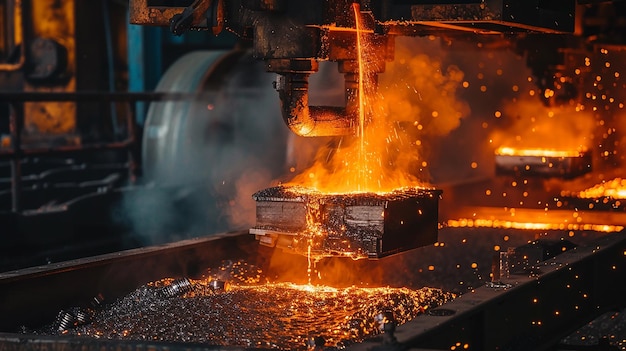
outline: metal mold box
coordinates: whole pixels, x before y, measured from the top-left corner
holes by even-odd
[[[260,191],[252,196],[256,201],[256,226],[249,230],[262,244],[306,255],[310,253],[316,256],[346,256],[354,258],[379,258],[437,242],[438,218],[438,200],[443,191],[434,189],[412,188],[400,188],[388,193],[323,194],[306,188],[279,186]]]

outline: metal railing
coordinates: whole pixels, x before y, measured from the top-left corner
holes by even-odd
[[[22,143],[22,133],[24,122],[23,102],[96,102],[115,103],[122,102],[130,104],[142,101],[190,100],[199,96],[197,94],[181,93],[141,92],[103,92],[95,91],[93,92],[0,92],[0,102],[7,102],[13,107],[13,111],[10,115],[9,123],[11,142],[11,147],[6,149],[0,149],[0,160],[9,158],[11,167],[11,195],[12,201],[11,206],[12,212],[17,213],[22,210],[21,202],[22,158],[29,156],[60,155],[66,154],[90,152],[97,152],[107,150],[126,150],[130,180],[135,180],[137,166],[133,156],[133,149],[137,143],[135,119],[130,114],[127,118],[127,134],[125,139],[119,141],[99,142],[77,145],[68,145],[44,147],[24,147]]]

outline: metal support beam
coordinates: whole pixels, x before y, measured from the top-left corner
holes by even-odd
[[[161,55],[162,39],[162,28],[155,28],[129,24],[128,27],[128,59],[129,81],[128,91],[133,92],[142,92],[154,89],[162,73],[162,59]],[[146,116],[147,107],[145,102],[137,102],[135,108],[135,119],[138,125],[143,126]]]
[[[11,208],[14,213],[19,213],[21,210],[21,182],[22,178],[21,165],[21,139],[23,120],[23,104],[15,104],[10,115],[10,128],[12,144],[11,171],[11,184],[12,204]]]

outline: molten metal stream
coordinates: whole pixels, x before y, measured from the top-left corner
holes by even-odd
[[[370,40],[372,31],[364,28],[359,4],[355,3],[352,7],[355,18],[355,28],[337,29],[354,32],[356,36],[356,57],[358,73],[354,71],[358,97],[353,97],[358,107],[358,126],[355,139],[344,138],[319,149],[313,166],[294,177],[289,184],[309,188],[326,194],[369,193],[387,193],[403,187],[419,188],[423,186],[416,175],[419,165],[426,166],[426,162],[419,160],[416,140],[410,140],[409,132],[399,127],[394,115],[389,114],[385,97],[377,93],[375,87],[376,81],[371,76],[377,68],[370,64],[370,58],[374,56],[376,48]]]
[[[312,240],[309,240],[309,243],[307,249],[307,262],[308,266],[307,267],[308,285],[312,285],[311,276],[312,271],[312,267],[311,252]]]
[[[364,133],[365,129],[365,102],[364,95],[365,97],[364,82],[364,71],[362,47],[360,29],[360,7],[358,3],[353,3],[353,7],[355,18],[357,48],[357,52],[359,75],[358,89],[359,91],[359,133],[358,137],[360,138],[359,161],[361,165],[366,165],[365,154],[365,137]],[[361,182],[367,182],[363,169],[359,169],[359,177],[361,181],[358,182],[358,190],[361,191]]]

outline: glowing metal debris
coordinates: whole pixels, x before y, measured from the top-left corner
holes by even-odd
[[[266,283],[247,285],[245,276],[249,273],[242,275],[230,282],[227,289],[218,291],[211,288],[214,277],[189,281],[193,288],[184,294],[168,297],[163,296],[163,289],[181,281],[168,278],[147,284],[96,312],[90,324],[66,326],[62,329],[51,326],[39,333],[48,334],[81,335],[95,338],[164,341],[197,342],[219,345],[304,350],[315,340],[323,340],[327,347],[345,346],[380,332],[376,319],[382,308],[393,313],[398,324],[403,324],[430,309],[438,306],[454,298],[454,294],[431,288],[416,289],[383,287],[356,287],[342,288],[284,283]],[[250,278],[257,276],[254,271]]]

